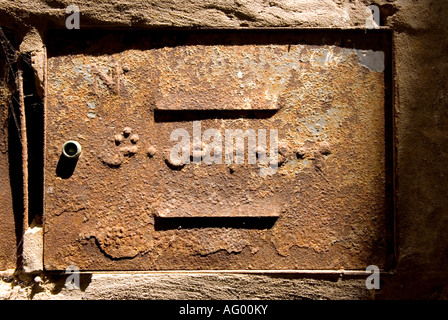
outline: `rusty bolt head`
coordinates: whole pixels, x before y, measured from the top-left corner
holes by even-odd
[[[130,141],[135,144],[137,143],[139,139],[139,135],[138,134],[134,134],[130,137]]]
[[[119,144],[123,142],[124,140],[124,136],[122,134],[118,134],[114,136],[115,143],[118,145]]]
[[[300,148],[296,151],[296,155],[298,159],[303,159],[305,156],[307,152],[305,148]]]
[[[132,130],[130,127],[126,127],[123,129],[123,133],[125,137],[129,136],[131,134]]]
[[[280,142],[282,143],[279,143],[278,150],[279,154],[284,157],[288,157],[290,154],[290,148],[288,144],[284,142]]]
[[[154,157],[154,155],[155,155],[157,151],[155,147],[154,146],[150,146],[147,150],[147,155],[150,157]]]
[[[331,147],[329,143],[324,141],[319,143],[318,150],[322,155],[327,155],[331,154]]]
[[[266,155],[266,149],[262,147],[258,146],[257,146],[255,151],[256,151],[257,158],[261,158],[259,157],[264,156]]]

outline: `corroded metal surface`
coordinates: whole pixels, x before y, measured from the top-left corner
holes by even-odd
[[[82,269],[139,270],[182,269],[363,269],[370,264],[385,266],[387,253],[387,213],[384,96],[384,72],[378,66],[378,54],[372,51],[360,51],[332,44],[322,45],[305,44],[296,41],[251,43],[237,33],[229,34],[225,40],[213,33],[200,36],[195,34],[169,37],[145,35],[138,38],[138,45],[124,33],[110,33],[75,41],[59,39],[49,46],[46,122],[45,198],[45,268],[64,269],[73,263]],[[194,138],[194,125],[199,123],[202,132],[213,127],[224,136],[226,130],[278,130],[278,169],[265,175],[261,163],[225,164],[188,163],[180,165],[169,158],[169,152],[176,143],[169,138],[174,129],[183,129]],[[82,146],[81,156],[74,161],[67,161],[61,154],[62,145],[69,140],[77,140]],[[202,153],[210,141],[199,144]]]
[[[276,46],[260,48],[252,47],[252,51],[234,46],[183,46],[153,52],[148,62],[157,65],[155,69],[156,78],[150,79],[158,81],[156,94],[153,98],[157,109],[166,110],[277,110],[279,106],[277,99],[279,92],[284,92],[287,84],[286,79],[290,70],[286,67],[281,69],[269,62],[270,57],[276,54]],[[159,65],[155,62],[165,58],[168,63]],[[279,63],[291,63],[292,61],[283,60],[279,57]]]

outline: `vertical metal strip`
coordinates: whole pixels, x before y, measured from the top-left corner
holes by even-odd
[[[19,97],[20,117],[20,132],[22,148],[22,164],[23,198],[23,233],[25,233],[29,225],[28,217],[29,211],[28,201],[29,197],[28,186],[28,149],[27,138],[26,123],[25,104],[24,100],[23,79],[23,71],[18,69],[17,76],[17,84]]]
[[[44,90],[42,100],[43,98],[43,154],[42,152],[43,160],[43,180],[42,178],[43,187],[42,198],[43,196],[42,207],[43,205],[42,212],[42,225],[43,231],[45,231],[45,224],[44,222],[46,218],[46,188],[45,190],[46,175],[45,171],[46,165],[46,125],[47,121],[46,117],[47,107],[47,68],[48,64],[47,55],[47,49],[48,48],[44,47],[44,65],[43,76]],[[44,270],[45,266],[45,232],[42,232],[42,267]]]

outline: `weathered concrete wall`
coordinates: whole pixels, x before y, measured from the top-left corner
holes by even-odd
[[[448,1],[397,1],[399,11],[394,15],[391,24],[395,32],[395,45],[396,72],[395,79],[397,88],[396,119],[397,164],[396,195],[396,239],[398,254],[395,283],[384,292],[386,297],[399,296],[405,298],[421,297],[428,298],[447,298],[448,238],[448,215],[447,178],[448,114],[447,77],[448,60],[445,53],[448,45],[447,31]]]
[[[81,0],[68,1],[62,0],[44,0],[32,1],[21,0],[17,1],[4,1],[2,20],[15,24],[46,25],[50,23],[56,26],[65,27],[66,7],[71,4],[79,7],[83,17],[82,26],[87,27],[205,27],[213,28],[222,27],[230,28],[249,27],[343,27],[365,26],[366,17],[365,7],[369,5],[370,1],[328,0],[301,0],[297,1],[289,0],[279,1],[251,0],[223,1],[177,1],[167,0],[159,1],[155,0],[119,1],[110,0],[98,2]],[[386,9],[393,7],[384,1]]]
[[[10,165],[8,148],[10,136],[8,133],[10,126],[14,126],[14,121],[11,121],[11,112],[10,105],[11,97],[10,86],[5,80],[0,80],[0,222],[0,235],[1,239],[0,244],[0,269],[3,270],[15,268],[16,260],[16,240],[14,214],[10,179],[9,178]],[[4,74],[8,67],[2,53],[0,56],[0,74]],[[17,131],[11,133],[13,136]]]
[[[375,292],[373,297],[381,299],[407,298],[448,299],[448,280],[445,274],[448,267],[448,172],[446,147],[448,143],[448,80],[447,35],[448,1],[377,0],[372,2],[380,7],[382,24],[391,27],[394,33],[395,139],[396,174],[395,181],[395,226],[396,264],[393,276],[382,276],[382,289]],[[0,24],[17,31],[20,39],[34,25],[41,34],[48,28],[65,26],[65,7],[70,4],[77,4],[81,11],[81,27],[140,27],[144,28],[163,27],[250,27],[341,28],[364,27],[366,18],[365,9],[371,1],[328,0],[324,1],[178,1],[103,1],[99,3],[92,1],[9,1],[0,2]],[[252,274],[213,273],[205,274],[184,273],[120,274],[96,274],[83,276],[82,292],[68,292],[53,274],[40,273],[35,282],[35,275],[5,275],[0,283],[1,298],[88,298],[167,298],[201,299],[206,298],[275,298],[298,299],[302,298],[325,299],[369,299],[372,293],[365,289],[364,278],[324,277],[311,274],[280,276]],[[3,237],[15,238],[11,227],[0,229]],[[0,258],[1,268],[10,268],[11,264],[2,254]],[[2,214],[10,220],[12,211],[4,210],[2,205]],[[21,49],[28,51],[25,43]],[[7,173],[2,171],[1,180]]]
[[[80,290],[71,290],[65,287],[65,276],[60,276],[49,274],[37,276],[33,275],[10,276],[4,275],[0,284],[0,299],[114,299],[156,299],[160,300],[171,299],[209,300],[218,299],[225,300],[232,299],[313,299],[317,300],[338,299],[369,299],[373,297],[371,292],[365,288],[365,278],[335,275],[322,275],[264,274],[239,274],[207,272],[203,273],[192,273],[162,272],[160,273],[140,273],[116,274],[98,273],[83,275],[80,280]]]

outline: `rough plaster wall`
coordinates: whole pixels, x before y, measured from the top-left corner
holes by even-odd
[[[396,105],[396,214],[397,265],[395,275],[383,278],[382,288],[374,296],[381,299],[406,298],[448,298],[447,272],[448,266],[448,180],[447,152],[448,124],[447,77],[448,59],[446,55],[448,47],[447,27],[448,15],[448,1],[412,0],[389,1],[377,0],[372,2],[380,7],[382,22],[394,30]],[[99,3],[92,1],[18,1],[0,1],[1,24],[18,30],[23,38],[27,26],[36,25],[42,32],[48,25],[64,27],[66,5],[78,4],[82,12],[82,27],[151,27],[164,26],[187,27],[203,26],[208,27],[352,27],[365,25],[365,7],[370,1],[327,0],[323,1],[177,1],[103,1]],[[6,277],[0,284],[1,298],[64,298],[68,297],[89,298],[235,298],[327,298],[338,299],[369,298],[371,293],[364,289],[364,279],[332,281],[311,276],[278,278],[256,275],[216,275],[172,274],[168,276],[154,275],[93,275],[83,293],[68,293],[57,284],[57,280],[42,274],[43,283],[37,285],[32,278]],[[216,296],[213,288],[222,288],[222,296]],[[136,287],[131,288],[129,281]]]
[[[9,177],[9,163],[8,144],[9,136],[8,131],[9,125],[10,110],[9,106],[11,97],[8,84],[4,81],[0,79],[0,223],[0,270],[11,269],[15,268],[16,258],[16,238],[14,225],[15,223],[14,218],[12,196],[11,187]],[[0,53],[0,74],[4,74],[5,69],[3,55]]]
[[[280,275],[205,273],[198,274],[192,273],[152,273],[146,274],[132,273],[130,274],[96,274],[82,276],[80,282],[80,290],[70,290],[64,287],[66,277],[56,275],[38,276],[23,275],[19,277],[3,276],[3,280],[0,284],[0,299],[33,299],[37,300],[94,299],[121,299],[155,299],[159,300],[176,299],[206,300],[261,299],[311,299],[316,300],[339,299],[371,299],[373,292],[365,289],[365,278],[350,278],[346,279],[338,275],[310,277],[293,275]]]
[[[396,1],[400,9],[393,17],[391,25],[395,31],[396,83],[398,90],[396,117],[397,153],[397,193],[396,238],[398,246],[397,277],[383,294],[388,297],[400,296],[404,298],[422,297],[427,298],[448,298],[448,279],[446,273],[448,269],[448,167],[448,148],[448,59],[446,55],[448,48],[448,1]]]
[[[158,27],[162,26],[185,27],[272,27],[286,26],[303,27],[341,27],[364,26],[366,17],[365,7],[371,2],[358,0],[274,0],[227,0],[215,1],[203,0],[199,1],[147,0],[130,1],[126,0],[108,0],[99,2],[82,0],[38,0],[34,1],[22,0],[4,0],[1,11],[5,19],[9,19],[15,23],[44,24],[51,22],[60,27],[65,27],[65,9],[69,4],[77,5],[80,9],[83,20],[81,26],[122,27]]]

